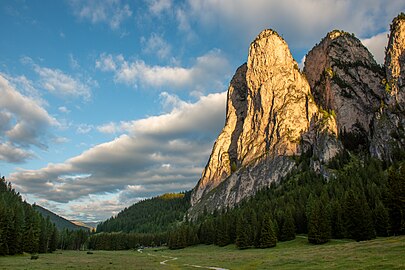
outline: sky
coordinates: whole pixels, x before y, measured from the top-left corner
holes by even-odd
[[[197,0],[138,0],[134,1],[114,0],[57,0],[0,0],[0,174],[5,176],[28,202],[41,205],[67,218],[89,222],[104,220],[137,201],[164,193],[190,190],[196,185],[207,162],[214,142],[224,125],[227,87],[237,67],[246,62],[250,42],[265,28],[275,29],[286,40],[295,59],[302,68],[304,55],[331,30],[340,29],[355,34],[373,53],[378,63],[383,63],[389,25],[394,17],[405,10],[405,0]]]

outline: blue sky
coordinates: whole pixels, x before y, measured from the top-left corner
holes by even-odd
[[[405,1],[361,0],[276,1],[270,0],[144,0],[130,1],[112,0],[100,1],[2,0],[0,4],[0,139],[0,173],[10,180],[29,202],[36,202],[68,218],[86,221],[96,221],[105,219],[138,200],[167,192],[174,192],[191,189],[196,184],[209,157],[212,146],[224,123],[227,86],[236,68],[246,61],[250,42],[265,28],[272,28],[285,38],[295,59],[300,65],[305,54],[331,30],[340,29],[353,33],[359,37],[381,64],[387,40],[387,32],[392,18],[405,9]]]

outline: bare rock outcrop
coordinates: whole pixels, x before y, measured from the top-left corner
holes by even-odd
[[[226,123],[214,146],[211,156],[199,182],[193,191],[191,200],[194,210],[200,208],[204,205],[210,209],[234,205],[246,197],[252,195],[261,188],[284,177],[296,165],[291,157],[309,149],[300,142],[305,141],[311,146],[315,140],[325,137],[325,144],[330,145],[333,140],[327,138],[337,133],[335,119],[332,115],[329,121],[324,120],[311,94],[308,82],[300,72],[297,63],[293,58],[285,41],[275,32],[271,30],[264,30],[251,44],[249,50],[248,61],[238,69],[229,86]],[[328,159],[334,156],[337,152],[338,147],[331,146],[329,151],[320,154],[323,158]],[[321,124],[329,127],[320,132],[310,132],[310,127]]]
[[[386,89],[389,95],[389,106],[398,105],[402,111],[405,109],[405,14],[401,13],[399,16],[394,19],[391,25],[391,29],[388,46],[386,50],[385,60],[386,80]]]
[[[305,62],[304,73],[311,87],[311,90],[317,104],[325,111],[336,115],[338,135],[345,135],[341,133],[359,133],[359,137],[367,138],[370,131],[370,127],[374,114],[379,108],[384,95],[384,89],[383,85],[384,73],[383,69],[377,64],[369,51],[361,43],[358,39],[351,34],[341,31],[336,30],[327,34],[327,36],[307,54]]]
[[[393,20],[384,68],[378,65],[371,54],[353,34],[335,30],[331,32],[307,54],[303,73],[299,70],[296,62],[293,58],[285,41],[274,30],[265,30],[251,43],[247,62],[238,68],[230,84],[228,91],[227,112],[225,125],[214,146],[209,160],[200,180],[191,195],[191,207],[187,215],[193,219],[205,210],[211,211],[234,206],[245,198],[253,195],[260,189],[280,180],[295,168],[299,166],[293,157],[305,153],[312,169],[328,178],[334,173],[324,165],[343,150],[368,152],[373,156],[388,162],[395,160],[395,155],[405,151],[405,14],[401,14]]]
[[[391,29],[388,46],[386,50],[385,63],[386,78],[384,79],[385,89],[385,98],[381,105],[380,109],[375,115],[373,126],[372,138],[370,146],[370,153],[374,156],[378,158],[389,162],[395,160],[395,156],[401,153],[405,148],[405,14],[402,13],[394,19],[391,25]]]

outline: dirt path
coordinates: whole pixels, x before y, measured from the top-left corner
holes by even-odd
[[[187,264],[183,264],[184,266],[188,266],[190,267],[206,269],[217,270],[229,270],[229,269],[217,267],[209,266],[204,266]],[[165,260],[161,261],[160,264],[163,265],[168,265],[167,262],[177,260],[178,258],[179,257],[174,257],[162,255],[160,255],[160,257],[165,258]],[[158,256],[150,253],[145,253],[149,256],[158,257]],[[138,249],[137,251],[142,254],[143,254],[143,249]]]

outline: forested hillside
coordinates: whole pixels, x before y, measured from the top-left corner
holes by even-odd
[[[120,232],[153,233],[164,232],[176,226],[180,222],[182,221],[186,212],[190,206],[190,192],[185,192],[183,193],[170,193],[138,202],[120,212],[116,217],[112,217],[97,226],[97,232]]]
[[[213,244],[224,246],[233,242],[241,249],[252,247],[268,247],[275,246],[277,241],[285,241],[294,239],[296,234],[308,234],[308,242],[315,244],[326,243],[329,239],[350,238],[358,241],[372,239],[378,236],[383,236],[403,234],[405,230],[405,162],[398,162],[387,168],[378,160],[346,152],[334,159],[327,165],[336,175],[328,180],[309,169],[309,160],[304,158],[296,159],[300,164],[300,169],[292,173],[279,183],[274,183],[268,188],[262,190],[233,209],[226,211],[226,209],[202,216],[196,222],[183,224],[171,234],[168,241],[171,248],[180,248],[198,243]]]
[[[49,216],[51,222],[55,224],[58,230],[66,229],[71,230],[81,230],[79,229],[85,230],[89,230],[87,227],[79,226],[52,212],[38,205],[34,204],[33,207],[36,211],[40,213],[45,219]]]
[[[47,218],[42,217],[31,205],[23,201],[19,193],[12,188],[11,183],[7,182],[3,176],[0,180],[0,255],[9,255],[20,254],[24,252],[35,253],[41,252],[42,253],[56,251],[58,232],[56,226]]]

